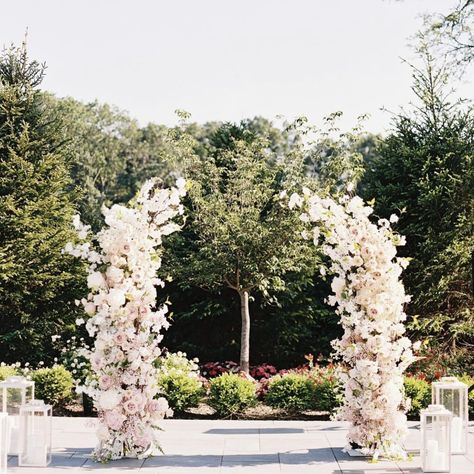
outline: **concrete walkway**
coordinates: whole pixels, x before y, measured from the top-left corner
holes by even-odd
[[[165,455],[144,460],[126,459],[104,465],[93,462],[89,457],[91,450],[95,446],[94,419],[80,418],[55,418],[53,424],[53,440],[54,454],[52,464],[47,468],[19,468],[15,456],[9,460],[9,473],[35,474],[82,473],[93,470],[100,470],[108,473],[121,474],[136,472],[152,474],[223,474],[227,473],[284,474],[366,474],[421,473],[419,456],[415,455],[412,461],[403,462],[381,461],[375,464],[368,463],[365,459],[350,457],[340,452],[345,443],[346,425],[342,423],[319,421],[236,421],[166,420],[161,423],[165,431],[160,435]],[[474,423],[470,424],[469,451],[466,456],[453,456],[451,473],[456,474],[474,474]],[[417,423],[411,423],[410,434],[406,447],[410,450],[419,450],[419,428]]]

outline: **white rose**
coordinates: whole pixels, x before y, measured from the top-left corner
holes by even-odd
[[[108,293],[107,298],[108,304],[113,308],[119,308],[119,307],[124,305],[126,300],[124,291],[120,290],[121,289],[111,288]]]
[[[120,394],[117,390],[106,390],[101,393],[99,397],[99,405],[102,410],[111,410],[115,408],[120,403],[122,398]]]
[[[119,281],[123,278],[123,270],[112,265],[110,266],[109,266],[106,272],[107,277],[111,280],[118,282]]]
[[[103,276],[101,272],[94,272],[90,274],[89,274],[87,278],[87,286],[92,289],[95,289],[100,288],[105,286],[105,281]]]
[[[96,310],[96,305],[92,302],[88,302],[84,304],[84,309],[86,313],[90,316],[94,315]]]

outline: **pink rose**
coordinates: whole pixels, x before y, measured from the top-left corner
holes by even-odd
[[[109,428],[113,430],[120,430],[123,424],[126,419],[126,416],[116,410],[111,410],[109,411],[105,411],[104,416],[104,420],[106,424]]]
[[[124,332],[120,331],[121,332],[117,332],[114,336],[114,342],[119,345],[123,345],[126,341],[127,343],[127,336]]]
[[[113,385],[113,378],[107,375],[101,375],[99,379],[99,383],[100,387],[102,390],[106,390],[112,387]]]
[[[130,251],[130,249],[131,249],[129,244],[124,244],[122,247],[122,253],[127,255]]]
[[[150,445],[152,441],[152,437],[150,433],[149,432],[147,433],[143,433],[135,438],[134,440],[135,444],[144,448],[146,448]]]
[[[123,408],[128,414],[132,415],[136,413],[139,409],[139,407],[137,403],[132,399],[130,399],[123,404]]]

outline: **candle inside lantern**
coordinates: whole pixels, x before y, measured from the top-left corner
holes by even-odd
[[[461,418],[458,416],[453,416],[451,423],[451,448],[452,452],[462,452],[462,444],[463,424]]]
[[[437,440],[428,440],[426,448],[426,455],[425,459],[426,463],[426,468],[429,470],[436,470],[439,466],[439,449]]]
[[[432,471],[436,472],[438,470],[446,468],[446,453],[439,450],[439,446],[438,441],[434,440],[430,440],[427,442],[426,455],[426,466],[425,466],[428,471]]]
[[[32,435],[28,436],[26,454],[25,464],[38,465],[42,465],[46,463],[46,457],[47,455],[46,448],[36,436]]]
[[[17,418],[18,417],[11,417],[13,421],[12,423],[9,447],[9,453],[17,454],[18,452],[19,446],[19,429],[16,422]]]

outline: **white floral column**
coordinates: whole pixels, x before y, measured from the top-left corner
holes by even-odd
[[[403,336],[405,332],[404,322],[406,318],[403,305],[411,299],[405,293],[400,277],[409,260],[396,257],[396,246],[404,244],[404,238],[393,232],[389,223],[399,220],[394,214],[389,221],[381,218],[376,225],[368,217],[374,211],[358,197],[344,197],[339,201],[320,197],[305,189],[303,198],[295,194],[290,197],[289,207],[302,206],[305,212],[301,216],[302,220],[312,224],[314,242],[331,260],[330,271],[333,277],[331,286],[333,293],[328,299],[329,304],[334,305],[344,331],[342,338],[333,342],[336,357],[342,361],[342,369],[338,372],[345,389],[345,401],[339,414],[340,418],[351,422],[348,437],[349,443],[359,445],[363,454],[405,457],[402,442],[407,433],[403,379],[403,372],[414,359],[411,340]]]
[[[92,240],[92,244],[88,241],[90,228],[82,224],[77,216],[74,223],[82,244],[68,244],[65,250],[71,254],[88,260],[90,264],[87,282],[90,292],[82,301],[85,311],[89,317],[86,324],[89,334],[95,338],[94,349],[88,354],[94,375],[87,382],[83,390],[92,397],[99,414],[100,425],[98,430],[99,444],[94,453],[97,460],[106,461],[123,457],[143,457],[160,449],[156,436],[158,420],[171,413],[164,398],[154,399],[157,393],[156,380],[156,370],[153,363],[160,354],[158,345],[162,338],[160,331],[168,326],[166,305],[156,308],[156,287],[165,285],[156,275],[161,263],[159,249],[162,237],[178,230],[180,226],[170,221],[176,216],[184,212],[179,200],[184,194],[184,180],[179,179],[173,189],[160,189],[154,180],[147,181],[130,207],[118,205],[103,209],[106,226]]]

